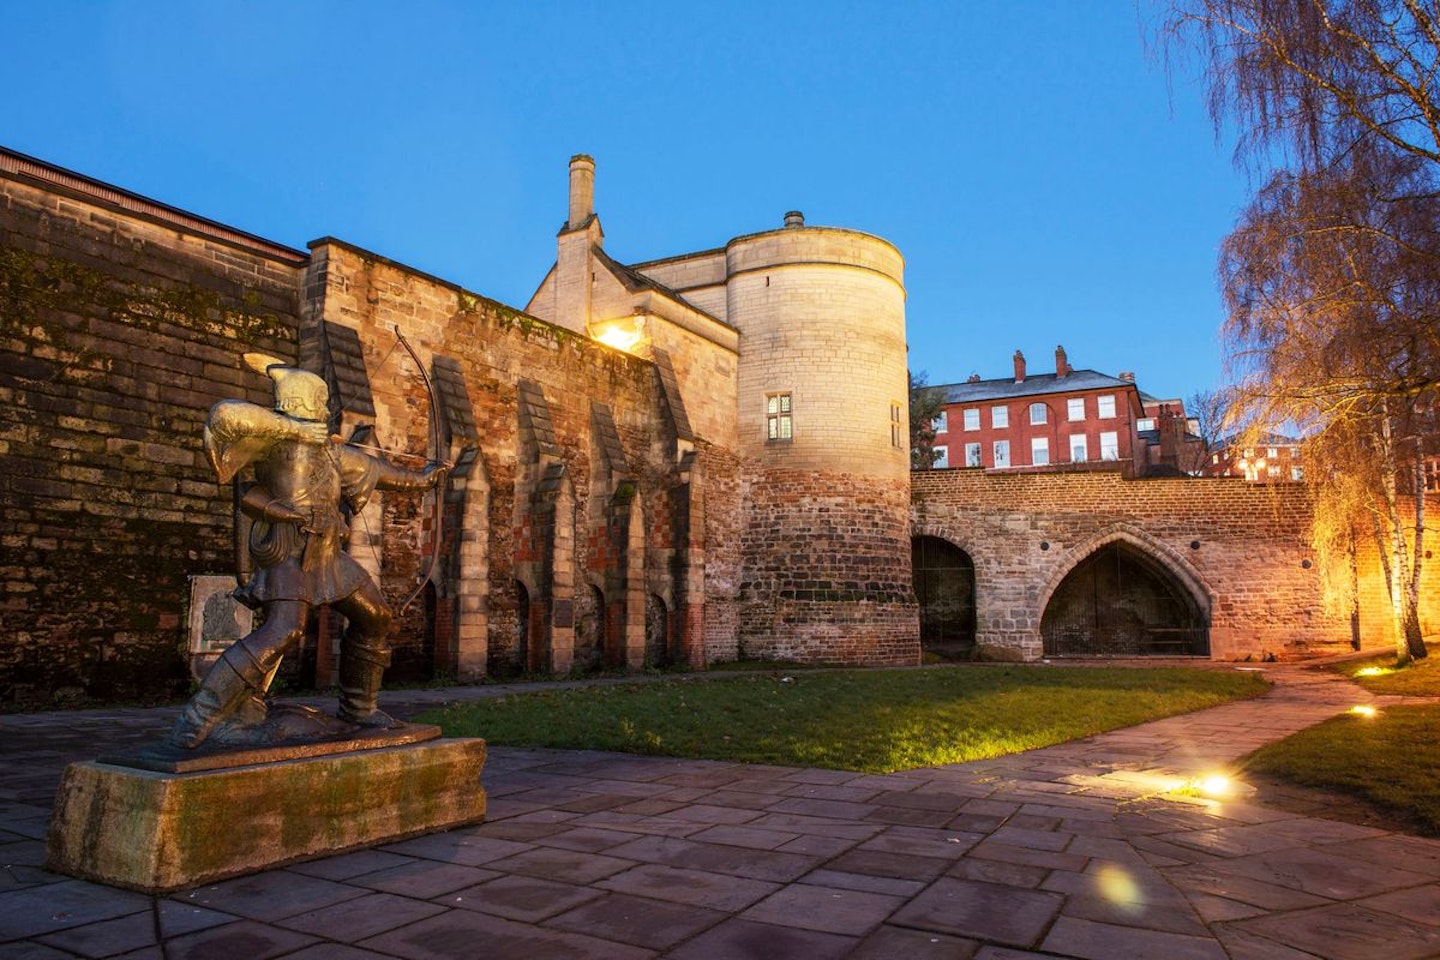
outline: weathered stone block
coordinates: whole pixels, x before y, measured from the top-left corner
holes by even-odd
[[[46,867],[58,872],[150,893],[164,893],[218,879],[483,820],[487,802],[480,778],[487,747],[482,739],[444,739],[420,744],[189,774],[169,774],[93,762],[71,764],[63,775],[49,829]]]

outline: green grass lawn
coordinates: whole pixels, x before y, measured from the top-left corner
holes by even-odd
[[[1346,714],[1256,751],[1246,762],[1247,769],[1303,786],[1341,791],[1413,825],[1417,832],[1440,836],[1440,779],[1435,772],[1440,766],[1440,704],[1385,708],[1374,716]],[[1440,652],[1433,650],[1428,657],[1398,668],[1393,651],[1332,666],[1373,694],[1440,697]]]
[[[1130,669],[988,666],[959,668],[801,672],[708,679],[683,677],[668,681],[564,691],[531,692],[432,711],[416,719],[441,725],[448,736],[482,736],[494,744],[575,748],[853,770],[879,773],[987,758],[1053,744],[1258,694],[1268,685],[1254,673],[1175,668]]]
[[[1258,750],[1245,762],[1245,768],[1305,786],[1343,791],[1413,824],[1417,833],[1440,835],[1440,743],[1440,706],[1419,705],[1387,708],[1370,717],[1347,713]]]
[[[1336,668],[1373,693],[1386,695],[1429,696],[1440,697],[1440,651],[1431,650],[1428,657],[1397,668],[1395,653],[1389,652],[1365,659],[1338,664]]]

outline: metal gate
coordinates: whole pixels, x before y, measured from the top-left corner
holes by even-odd
[[[976,628],[974,563],[967,553],[949,542],[938,537],[923,536],[912,539],[912,565],[915,591],[920,610],[922,648],[926,651],[948,659],[967,658],[974,653]]]
[[[1041,630],[1046,657],[1084,656],[1115,657],[1158,655],[1209,656],[1208,620],[1192,596],[1168,569],[1141,551],[1125,543],[1112,543],[1098,550],[1075,567],[1055,591],[1043,613]]]

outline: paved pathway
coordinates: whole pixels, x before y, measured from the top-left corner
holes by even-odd
[[[1045,957],[1276,960],[1440,957],[1440,842],[1268,810],[1253,804],[1161,798],[1165,783],[1204,772],[1360,702],[1386,702],[1328,674],[1279,664],[1265,670],[1278,684],[1268,696],[999,760],[884,775],[565,751],[493,748],[484,779],[492,801],[486,823],[153,898],[51,874],[40,868],[48,810],[64,763],[161,734],[174,710],[113,710],[0,717],[0,960],[84,957],[351,960],[390,958],[871,958],[1011,960]],[[464,691],[385,694],[383,703],[402,712]]]

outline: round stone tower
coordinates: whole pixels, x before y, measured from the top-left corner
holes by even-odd
[[[909,445],[903,259],[893,244],[853,230],[807,226],[801,213],[790,212],[781,229],[737,238],[726,245],[726,319],[741,331],[737,419],[746,511],[740,598],[740,644],[744,657],[856,663],[915,663],[919,660],[918,613],[913,599],[909,531]]]

